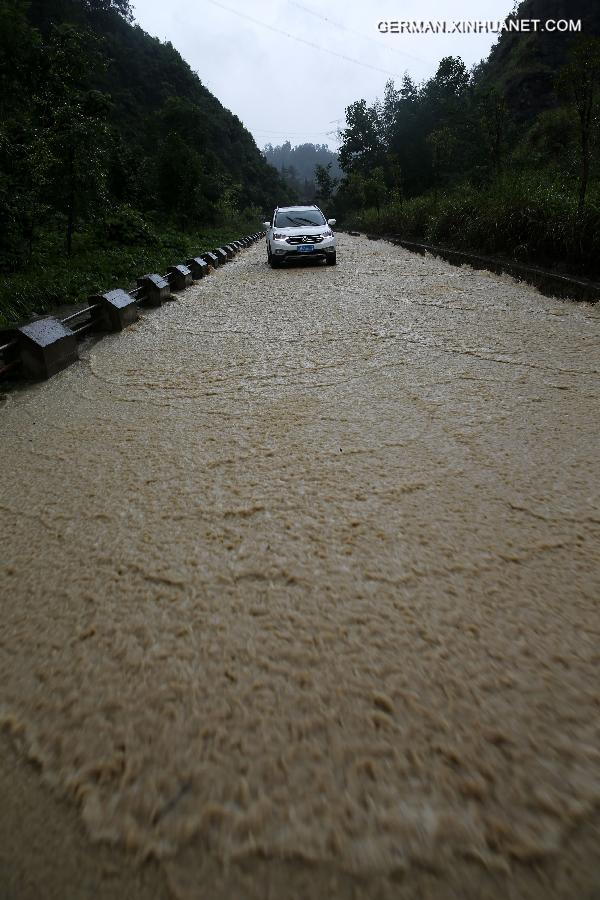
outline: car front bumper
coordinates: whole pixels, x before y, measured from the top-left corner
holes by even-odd
[[[271,246],[271,252],[275,258],[283,261],[287,260],[306,259],[323,259],[335,253],[336,249],[335,241],[322,242],[311,246],[311,250],[300,250],[299,247],[305,247],[308,245],[291,245],[286,242],[274,242]]]

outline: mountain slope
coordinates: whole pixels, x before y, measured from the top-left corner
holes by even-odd
[[[600,4],[595,0],[523,0],[512,17],[520,19],[536,19],[543,23],[548,20],[581,20],[581,32],[540,31],[527,33],[504,32],[493,48],[487,60],[478,67],[476,81],[483,87],[494,87],[500,96],[504,96],[513,118],[522,122],[531,119],[541,112],[559,105],[555,90],[556,73],[566,61],[570,50],[574,43],[583,37],[600,35]]]
[[[120,160],[116,160],[117,169],[132,154],[137,158],[128,176],[134,175],[137,183],[138,202],[147,203],[149,193],[164,194],[162,206],[168,211],[168,190],[161,190],[159,183],[160,157],[168,135],[176,134],[183,145],[197,157],[200,191],[209,202],[200,205],[204,218],[226,188],[235,190],[236,200],[241,206],[256,205],[269,207],[280,198],[283,186],[276,172],[266,164],[251,135],[236,116],[226,109],[206,88],[173,46],[150,36],[100,0],[31,0],[28,18],[47,40],[53,27],[69,23],[80,29],[87,29],[95,35],[104,64],[93,75],[92,86],[109,95],[111,102],[110,122],[118,137]],[[139,179],[140,168],[146,172],[146,179]],[[140,153],[144,157],[140,167]]]

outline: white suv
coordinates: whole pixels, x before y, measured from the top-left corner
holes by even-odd
[[[309,258],[324,259],[328,265],[336,265],[336,239],[330,227],[336,224],[336,219],[326,220],[320,209],[316,205],[302,206],[279,207],[275,209],[272,223],[264,221],[263,226],[266,232],[266,241],[268,262],[274,269],[289,259]]]

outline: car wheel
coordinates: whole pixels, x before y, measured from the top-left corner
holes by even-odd
[[[272,254],[269,258],[269,264],[273,269],[278,268],[281,266],[281,262],[278,258],[277,260]]]
[[[326,257],[326,261],[327,265],[336,265],[336,253],[334,252],[334,253],[329,255]]]

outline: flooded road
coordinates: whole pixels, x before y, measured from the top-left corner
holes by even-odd
[[[461,269],[380,242],[341,236],[338,266],[269,270],[261,243],[128,330],[84,349],[81,361],[49,382],[6,394],[0,407],[1,491],[0,718],[21,754],[37,762],[33,774],[76,807],[91,839],[159,859],[169,893],[184,900],[344,898],[590,898],[599,885],[600,699],[599,308],[549,299],[505,277]]]

